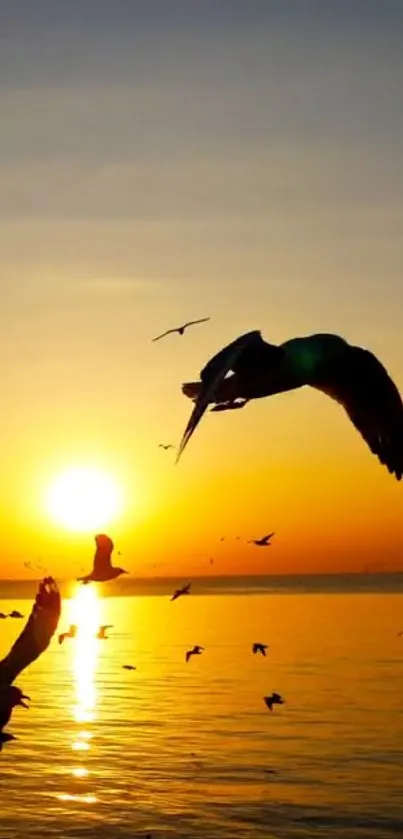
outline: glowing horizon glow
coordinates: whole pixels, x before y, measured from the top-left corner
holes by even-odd
[[[77,625],[77,632],[73,667],[74,671],[76,692],[76,704],[74,708],[74,717],[77,723],[85,723],[93,721],[96,704],[96,693],[94,678],[97,658],[98,642],[96,636],[100,622],[100,605],[95,586],[89,587],[80,587],[75,598],[71,603],[70,622]],[[90,732],[82,730],[73,744],[74,750],[87,750],[91,747],[88,742],[91,737]]]
[[[103,529],[116,519],[122,508],[121,494],[114,480],[107,472],[94,468],[72,468],[64,472],[53,481],[47,493],[46,506],[53,519],[58,523],[75,532],[91,532]]]

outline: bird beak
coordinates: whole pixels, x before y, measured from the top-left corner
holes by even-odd
[[[29,696],[23,695],[22,695],[18,703],[18,704],[27,709],[30,707],[22,700],[26,700],[31,701]]]
[[[243,344],[236,347],[232,346],[223,350],[219,355],[219,360],[220,364],[215,369],[212,378],[206,382],[202,381],[200,393],[187,425],[181,441],[176,459],[176,465],[179,461],[180,457],[203,416],[209,404],[214,402],[214,398],[222,382],[225,378],[228,372],[232,369],[233,365],[244,349]]]

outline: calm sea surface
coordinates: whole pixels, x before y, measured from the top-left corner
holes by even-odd
[[[0,756],[0,839],[82,839],[112,839],[120,837],[184,837],[278,839],[373,837],[379,839],[403,835],[403,639],[395,636],[403,627],[403,595],[399,593],[320,593],[196,594],[171,603],[166,596],[101,597],[92,586],[80,588],[79,596],[64,602],[61,631],[73,620],[80,625],[78,637],[59,646],[56,638],[47,652],[16,682],[31,696],[31,710],[16,709],[9,728],[19,740],[6,745]],[[0,655],[6,652],[23,623],[10,620],[0,622]],[[276,689],[288,702],[270,714],[261,698]],[[0,610],[17,608],[27,615],[31,601],[2,599]],[[98,624],[113,624],[108,641],[94,640],[93,633]],[[185,664],[184,652],[196,643],[206,647],[205,653]],[[251,654],[253,641],[270,643],[267,659]],[[126,662],[137,667],[132,673],[121,668]]]

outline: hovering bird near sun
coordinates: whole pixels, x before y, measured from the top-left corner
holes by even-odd
[[[280,705],[285,703],[285,700],[277,693],[273,692],[271,696],[267,696],[263,697],[263,699],[266,705],[271,712],[273,709],[273,705],[277,704]]]
[[[114,549],[114,544],[111,538],[104,534],[95,535],[96,550],[94,559],[92,572],[86,576],[77,579],[85,584],[92,582],[106,582],[114,579],[123,574],[129,573],[120,567],[113,567],[111,563],[111,555]]]
[[[254,655],[260,652],[264,658],[266,655],[266,649],[267,651],[269,645],[264,644],[260,643],[254,643],[252,647],[252,651]]]
[[[161,448],[165,450],[165,451],[176,448],[174,445],[170,444],[164,444],[160,443],[159,446],[159,448]]]
[[[26,707],[23,700],[28,699],[19,688],[13,686],[13,682],[22,671],[46,650],[56,630],[59,621],[61,608],[61,598],[55,581],[50,577],[46,577],[40,584],[30,616],[23,630],[7,655],[0,663],[0,746],[8,740],[15,738],[2,730],[10,720],[13,708],[19,705]]]
[[[19,619],[21,619],[25,616],[17,610],[14,610],[8,614],[10,618]]]
[[[155,342],[170,334],[178,333],[179,335],[183,335],[186,329],[193,325],[204,323],[210,320],[210,317],[195,320],[187,322],[184,324],[178,327],[170,329],[152,339],[152,342]]]
[[[204,650],[203,646],[195,645],[191,650],[187,651],[185,657],[186,663],[188,663],[190,659],[193,655],[201,655]]]
[[[129,671],[135,671],[137,668],[135,666],[131,665],[122,665],[122,668]]]
[[[106,631],[111,628],[113,628],[113,625],[101,625],[99,629],[97,635],[96,634],[97,639],[103,640],[107,640],[108,636],[106,635]]]
[[[254,331],[241,336],[223,349],[209,361],[200,374],[201,381],[183,384],[182,392],[196,403],[184,433],[178,452],[177,462],[209,404],[214,404],[212,410],[227,410],[241,399],[242,406],[251,400],[292,390],[307,385],[319,390],[340,403],[372,452],[400,482],[403,474],[403,404],[397,388],[384,367],[372,353],[362,348],[350,345],[341,337],[329,334],[318,334],[290,340],[277,347],[262,340],[260,331]],[[233,375],[226,377],[231,370]]]
[[[188,583],[187,585],[181,588],[176,590],[171,598],[171,602],[179,598],[180,596],[189,594],[190,593],[191,583]]]
[[[266,535],[260,539],[256,539],[250,540],[249,539],[248,544],[253,544],[256,546],[263,547],[267,547],[271,546],[271,540],[275,534],[274,532],[273,532]]]
[[[59,634],[58,639],[59,646],[63,643],[66,638],[75,638],[77,633],[77,625],[73,624],[71,624],[67,632]]]

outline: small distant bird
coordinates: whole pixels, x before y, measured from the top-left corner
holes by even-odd
[[[114,549],[114,544],[111,538],[104,534],[95,535],[96,550],[93,565],[93,570],[86,576],[77,579],[85,584],[92,582],[106,582],[114,579],[123,574],[129,573],[120,567],[113,567],[111,563],[111,555]]]
[[[70,625],[70,626],[67,632],[59,634],[58,639],[59,646],[63,643],[66,638],[75,638],[77,633],[77,625]]]
[[[285,700],[277,693],[273,692],[271,696],[267,696],[263,697],[263,699],[269,710],[272,711],[273,709],[273,705],[277,704],[280,705],[285,703]]]
[[[189,594],[190,593],[191,583],[188,583],[187,585],[181,588],[176,590],[171,598],[171,602],[179,598],[180,596]]]
[[[113,628],[113,625],[104,625],[100,626],[99,630],[96,636],[98,639],[105,640],[109,637],[106,635],[106,631],[110,628]]]
[[[211,566],[212,565],[214,564],[214,559],[212,558],[211,557],[209,561]]]
[[[266,656],[266,649],[267,651],[269,645],[258,643],[254,643],[252,647],[252,651],[254,655],[260,652],[263,656]]]
[[[13,610],[9,615],[10,618],[19,619],[21,619],[25,616],[22,614],[17,610]]]
[[[244,402],[297,389],[304,386],[310,386],[330,397],[342,405],[351,421],[371,451],[399,482],[403,475],[403,403],[397,387],[379,360],[368,350],[348,344],[342,337],[330,334],[317,334],[289,340],[278,346],[265,342],[258,330],[240,336],[208,361],[201,373],[199,382],[185,383],[181,391],[196,403],[185,430],[178,452],[177,462],[209,405],[213,405],[212,411],[232,408],[234,403],[240,400]]]
[[[189,662],[190,658],[194,655],[201,655],[204,650],[203,646],[195,645],[191,650],[187,651],[185,656],[186,662],[187,663]]]
[[[159,446],[161,448],[165,450],[166,451],[170,449],[174,449],[175,447],[174,445],[170,444],[164,444],[160,443]]]
[[[395,637],[402,637],[403,635],[403,631],[400,632],[396,634],[398,635]]]
[[[152,339],[152,342],[155,342],[168,335],[171,334],[177,333],[182,336],[187,328],[193,325],[204,323],[210,320],[210,317],[195,320],[187,322],[184,324],[178,327],[170,329]]]
[[[272,533],[268,534],[260,539],[256,539],[250,540],[249,539],[248,544],[253,544],[257,546],[266,547],[272,546],[271,545],[271,540],[275,534],[273,531]]]
[[[122,665],[122,668],[129,671],[133,671],[137,669],[135,666],[131,665]]]
[[[40,583],[33,607],[26,625],[7,655],[0,663],[0,746],[15,737],[3,731],[11,716],[14,707],[21,705],[25,708],[24,699],[28,699],[19,688],[13,686],[13,682],[19,674],[46,650],[56,630],[60,618],[61,606],[61,598],[55,581],[50,577],[46,577]]]
[[[0,619],[6,619],[7,617],[7,615],[5,613],[1,612],[0,613]]]

